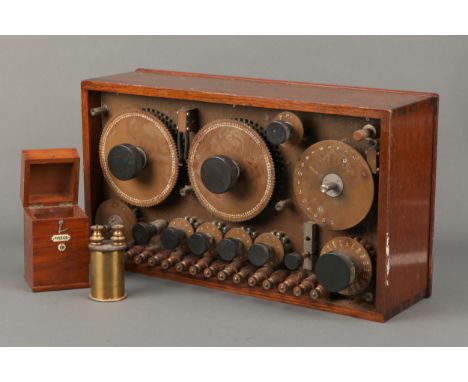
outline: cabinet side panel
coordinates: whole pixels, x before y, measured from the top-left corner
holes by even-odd
[[[88,114],[90,109],[101,105],[100,93],[84,90],[82,90],[82,117],[83,151],[84,190],[85,206],[85,211],[91,221],[93,221],[98,204],[102,199],[102,182],[103,177],[99,161],[98,149],[99,145],[99,140],[101,132],[101,117],[92,117]]]
[[[383,305],[387,319],[424,297],[429,287],[433,220],[433,176],[435,112],[437,102],[434,98],[396,111],[392,114],[390,121],[387,173],[390,180],[387,184],[387,208],[385,215],[387,226],[386,232],[379,232],[379,237],[385,239],[385,273],[380,287],[384,289],[383,294]]]
[[[431,209],[431,213],[429,239],[429,258],[428,285],[426,293],[426,297],[430,297],[432,293],[432,283],[433,261],[433,246],[434,234],[435,212],[435,204],[436,182],[437,149],[438,135],[438,123],[439,105],[439,101],[438,97],[435,97],[433,105],[433,147],[432,170]]]
[[[25,209],[23,213],[24,227],[24,276],[26,280],[31,287],[33,286],[33,264],[32,253],[33,249],[32,234],[32,222],[31,218]]]

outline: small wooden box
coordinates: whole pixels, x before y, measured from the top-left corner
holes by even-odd
[[[34,292],[89,287],[89,257],[88,246],[89,224],[87,215],[77,206],[80,158],[76,149],[57,149],[22,150],[22,157],[21,197],[24,209],[24,277]]]

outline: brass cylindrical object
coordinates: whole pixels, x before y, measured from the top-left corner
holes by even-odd
[[[206,254],[199,260],[198,260],[196,264],[191,266],[189,269],[189,273],[193,276],[203,272],[216,258],[216,257],[211,254]]]
[[[301,281],[300,284],[293,288],[293,295],[297,297],[298,297],[308,292],[316,287],[318,282],[317,281],[315,275],[310,275]]]
[[[205,269],[203,273],[205,278],[210,278],[215,274],[216,274],[223,269],[228,264],[224,261],[219,259],[217,259],[208,267]]]
[[[133,245],[126,253],[126,257],[128,261],[133,261],[134,257],[142,252],[145,248],[143,245]]]
[[[352,135],[354,140],[357,141],[361,141],[366,139],[375,137],[376,133],[376,129],[373,125],[367,124],[361,129],[355,130]]]
[[[247,264],[240,269],[238,273],[236,273],[233,277],[233,281],[235,284],[239,284],[244,281],[254,273],[256,268],[252,265],[251,264]]]
[[[150,257],[147,262],[149,268],[150,267],[155,267],[159,266],[162,262],[170,256],[171,252],[171,250],[163,250],[159,252]]]
[[[272,273],[270,277],[267,279],[263,281],[262,286],[264,290],[268,290],[272,289],[272,288],[285,280],[289,273],[290,272],[284,269],[280,269]]]
[[[323,298],[327,298],[329,297],[329,293],[328,292],[323,286],[319,284],[315,288],[310,291],[309,295],[311,299],[316,300]]]
[[[138,265],[146,263],[151,256],[160,249],[160,245],[158,244],[154,244],[156,245],[146,246],[142,252],[138,254],[133,257],[133,262]]]
[[[185,253],[181,250],[179,249],[172,252],[171,253],[168,258],[162,261],[161,265],[162,269],[167,270],[174,266],[177,263],[181,261]]]
[[[307,276],[307,272],[304,270],[300,270],[295,272],[290,275],[282,282],[278,285],[278,291],[283,294],[287,293],[289,291],[296,286]]]
[[[199,259],[197,256],[189,254],[184,257],[182,261],[178,262],[175,266],[176,271],[180,273],[185,271],[191,266],[195,264]]]
[[[246,261],[244,257],[237,257],[231,262],[222,270],[218,272],[217,277],[219,281],[224,281],[238,272],[242,266]]]
[[[112,236],[110,241],[104,241],[102,234],[103,226],[91,226],[92,232],[89,245],[90,253],[90,277],[91,285],[89,298],[96,301],[105,302],[119,301],[126,298],[125,287],[125,251],[127,247],[122,231],[123,225],[114,225],[112,228]]]
[[[257,270],[253,275],[248,278],[248,286],[253,287],[261,283],[265,280],[270,276],[274,269],[273,265],[271,264],[266,264]]]

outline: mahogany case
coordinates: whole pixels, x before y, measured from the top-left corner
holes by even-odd
[[[168,272],[142,265],[129,264],[128,269],[132,271],[246,295],[383,322],[425,297],[431,295],[437,132],[438,108],[438,95],[433,93],[376,89],[176,72],[146,69],[138,69],[133,72],[114,75],[83,81],[81,85],[82,97],[84,183],[86,212],[93,220],[100,202],[116,196],[104,178],[99,159],[99,145],[103,128],[109,120],[125,110],[158,110],[176,121],[179,108],[198,108],[201,126],[217,118],[245,118],[263,123],[284,110],[300,115],[311,140],[307,144],[329,139],[351,142],[351,133],[369,122],[378,128],[380,144],[378,156],[378,173],[375,177],[375,195],[371,213],[361,224],[345,232],[321,230],[319,237],[320,248],[331,238],[344,234],[354,236],[364,235],[375,250],[374,279],[374,300],[370,303],[351,299],[331,300],[313,300],[306,296],[297,297],[228,282],[193,277],[185,273]],[[298,210],[291,208],[279,215],[271,210],[248,222],[262,232],[286,230],[294,247],[301,251],[303,244],[303,222],[308,219]],[[159,218],[171,219],[177,216],[193,215],[206,222],[214,219],[192,195],[142,210],[144,219],[150,221]],[[285,182],[304,147],[284,151],[286,158]],[[90,110],[105,105],[109,107],[109,115],[91,116]]]
[[[80,158],[76,149],[66,148],[62,149],[50,149],[22,150],[21,198],[24,209],[24,277],[34,292],[88,287],[88,265],[89,261],[88,242],[88,219],[86,214],[77,206]]]

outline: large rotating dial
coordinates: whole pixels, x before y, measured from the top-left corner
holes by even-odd
[[[149,113],[138,110],[133,110],[116,115],[105,125],[100,141],[99,151],[101,164],[106,181],[121,199],[130,204],[141,207],[147,207],[156,205],[164,201],[170,194],[176,184],[178,173],[178,158],[176,146],[174,140],[165,124],[161,120]]]
[[[266,207],[272,196],[275,182],[275,170],[272,156],[266,144],[260,134],[247,124],[236,120],[223,119],[214,121],[204,126],[195,137],[189,153],[188,164],[189,177],[195,193],[201,204],[215,216],[227,221],[239,222],[248,220],[258,215]]]
[[[322,286],[330,292],[335,292],[347,296],[355,296],[363,292],[369,285],[371,281],[373,272],[372,267],[372,263],[366,244],[354,238],[348,237],[336,237],[325,244],[321,251],[320,255],[315,266],[315,271],[317,279]]]
[[[368,213],[372,205],[374,194],[374,184],[371,171],[367,163],[358,151],[343,142],[332,140],[325,140],[312,145],[305,150],[295,168],[294,175],[294,190],[297,203],[307,216],[322,227],[333,230],[342,230],[350,228],[362,221]]]

